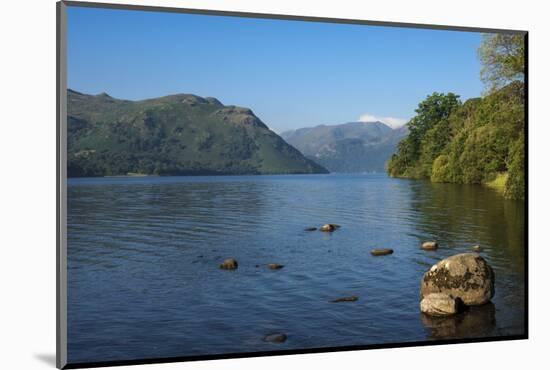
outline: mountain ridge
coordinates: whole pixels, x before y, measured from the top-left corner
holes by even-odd
[[[204,98],[193,94],[175,94],[135,101],[114,98],[104,92],[96,95],[86,94],[69,88],[67,92],[68,112],[68,177],[125,175],[131,173],[153,174],[158,175],[271,174],[328,173],[326,169],[304,156],[272,131],[248,108],[222,104],[218,99],[211,97]]]
[[[307,157],[322,165],[332,172],[384,172],[386,162],[396,150],[397,143],[406,136],[408,132],[405,125],[395,129],[380,121],[366,122],[358,121],[332,125],[319,125],[312,127],[308,127],[282,132],[281,136],[290,144],[294,146]]]

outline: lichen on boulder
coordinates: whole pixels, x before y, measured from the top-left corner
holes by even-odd
[[[463,253],[446,258],[431,267],[424,275],[422,279],[420,292],[422,298],[432,293],[443,293],[456,298],[460,298],[465,305],[480,305],[489,302],[494,295],[494,274],[493,270],[487,262],[477,253]]]

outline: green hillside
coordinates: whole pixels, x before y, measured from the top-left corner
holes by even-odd
[[[133,173],[163,175],[259,174],[328,173],[326,169],[305,157],[268,128],[250,109],[233,106],[225,106],[214,98],[203,98],[187,93],[140,101],[132,101],[115,99],[106,94],[90,95],[68,90],[68,177],[123,175]]]

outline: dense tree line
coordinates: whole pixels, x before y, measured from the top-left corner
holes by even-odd
[[[489,183],[498,176],[504,177],[504,195],[511,199],[524,199],[525,175],[524,170],[525,150],[524,125],[523,40],[523,36],[498,34],[485,36],[479,50],[479,55],[482,63],[481,78],[486,83],[487,95],[461,102],[458,96],[452,93],[445,94],[434,93],[421,102],[415,111],[416,115],[407,124],[410,132],[409,136],[399,143],[397,153],[393,155],[387,165],[388,174],[395,177],[428,178],[435,182],[446,182],[472,184]]]

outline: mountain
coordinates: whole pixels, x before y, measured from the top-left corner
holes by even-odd
[[[406,126],[394,129],[381,122],[353,122],[337,125],[323,125],[284,132],[281,135],[287,142],[297,148],[307,157],[322,165],[332,172],[384,172],[385,163],[395,151],[398,142],[408,134]]]
[[[89,95],[68,89],[68,177],[119,175],[124,175],[133,173],[167,175],[230,174],[273,174],[328,173],[326,169],[304,156],[267,127],[250,109],[234,106],[226,106],[214,98],[204,98],[189,94],[180,94],[139,101],[119,100],[105,94]]]

